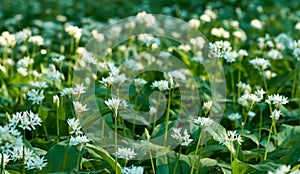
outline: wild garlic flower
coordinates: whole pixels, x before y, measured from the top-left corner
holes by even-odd
[[[231,63],[236,62],[237,57],[239,56],[237,52],[235,51],[232,51],[228,52],[225,56],[224,54],[224,59],[225,59],[227,63]]]
[[[26,168],[27,170],[36,169],[40,171],[42,170],[42,168],[46,167],[47,163],[45,159],[44,160],[44,156],[41,157],[37,155],[36,155],[33,157],[29,158],[26,162]]]
[[[4,47],[10,47],[8,46],[13,47],[14,47],[16,43],[16,40],[14,35],[9,33],[8,31],[4,31],[0,37],[0,45]]]
[[[26,111],[22,112],[18,112],[12,115],[12,119],[10,120],[9,125],[13,126],[17,126],[24,130],[35,130],[35,126],[40,126],[42,121],[38,114],[35,114],[31,111]]]
[[[189,27],[193,28],[198,29],[200,25],[200,20],[196,19],[190,19],[188,23],[189,25]]]
[[[47,88],[48,87],[47,83],[43,81],[44,82],[32,81],[31,80],[30,85],[31,85],[36,88],[43,89],[43,88]]]
[[[19,41],[17,42],[25,41],[29,38],[30,38],[32,34],[31,30],[25,28],[24,30],[23,28],[23,30],[16,33],[16,39]]]
[[[122,170],[122,174],[143,174],[144,172],[144,168],[139,166],[135,166],[131,165],[133,166],[123,168]]]
[[[240,88],[243,93],[250,93],[251,91],[251,86],[249,84],[245,83],[244,83],[240,81],[238,84],[235,85],[239,88]]]
[[[122,99],[118,98],[113,98],[106,100],[105,103],[114,113],[117,113],[118,109],[121,108],[126,108],[128,105],[126,101]]]
[[[239,120],[242,116],[238,113],[233,113],[229,115],[228,118],[229,119],[232,121],[234,121]]]
[[[277,120],[280,118],[281,112],[280,110],[276,109],[271,113],[270,118]]]
[[[48,73],[47,75],[48,79],[52,80],[53,81],[59,80],[60,79],[64,79],[64,75],[57,70],[53,70],[53,71]]]
[[[136,157],[134,156],[138,155],[135,153],[135,149],[131,148],[123,147],[118,147],[117,152],[113,154],[119,158],[125,159],[127,161],[132,159]]]
[[[82,29],[76,26],[73,26],[68,24],[66,25],[65,26],[65,30],[70,36],[74,37],[77,42],[79,41],[82,35]]]
[[[251,26],[255,28],[260,30],[261,28],[262,30],[263,24],[263,23],[257,19],[253,19],[252,21],[251,19]]]
[[[32,102],[32,104],[37,104],[37,105],[41,102],[42,102],[45,97],[43,93],[45,91],[41,90],[31,89],[31,90],[26,93],[26,94],[28,98],[28,100],[31,100]]]
[[[254,94],[252,94],[246,93],[241,96],[238,100],[238,103],[243,106],[248,107],[252,107],[254,103],[261,102],[263,100],[263,96],[266,92],[262,89],[258,89],[260,90],[256,90]]]
[[[229,53],[232,49],[232,48],[229,42],[227,41],[217,41],[213,43],[209,43],[209,47],[210,55],[211,58],[222,58]]]
[[[66,96],[71,94],[73,90],[73,88],[65,88],[61,91],[60,95],[61,93],[61,96]]]
[[[212,101],[206,101],[208,102],[204,102],[203,105],[204,111],[206,116],[207,113],[208,114],[212,107]]]
[[[60,100],[58,96],[56,95],[54,95],[53,98],[53,104],[57,107],[55,108],[59,108],[60,102]]]
[[[139,12],[136,16],[136,18],[137,22],[142,23],[146,26],[149,27],[154,25],[156,21],[155,17],[151,14],[147,14],[144,10],[143,12]]]
[[[56,58],[54,57],[52,57],[52,61],[58,63],[64,62],[62,61],[65,60],[65,56],[64,55],[60,55],[60,56]]]
[[[75,95],[80,95],[85,93],[86,92],[86,88],[83,83],[79,84],[75,84],[75,87],[74,87],[72,92],[74,96]]]
[[[42,36],[36,35],[38,36],[33,36],[29,37],[28,42],[38,46],[44,45],[44,40]]]
[[[256,58],[254,59],[253,59],[249,61],[254,67],[255,68],[261,71],[263,71],[269,67],[270,66],[271,66],[270,62],[268,62],[270,61],[263,58]]]
[[[203,128],[209,127],[213,122],[213,120],[209,118],[203,117],[198,117],[198,118],[194,120],[194,123],[198,125]]]
[[[184,131],[182,136],[181,133],[182,128],[173,128],[172,131],[173,129],[173,134],[172,132],[171,137],[178,141],[180,144],[180,145],[184,146],[188,146],[193,140],[194,139],[190,139],[190,135],[188,134],[186,128]]]
[[[185,73],[183,69],[179,70],[175,70],[168,72],[164,74],[166,78],[167,77],[171,77],[176,80],[186,80],[187,78]]]
[[[147,84],[147,81],[141,78],[137,78],[133,80],[134,84],[136,87],[137,88],[139,89],[140,88],[146,84]]]
[[[70,134],[73,135],[71,134],[79,135],[83,134],[83,131],[82,133],[81,128],[79,120],[75,118],[70,118],[72,119],[68,119],[67,122],[69,126],[71,129],[71,130]]]
[[[89,142],[88,138],[84,135],[79,135],[75,137],[72,136],[70,139],[70,145],[75,145],[75,146],[84,144],[85,143]]]
[[[227,131],[226,134],[226,136],[220,136],[218,140],[221,145],[225,145],[232,153],[236,153],[235,152],[234,144],[232,144],[236,141],[240,146],[243,141],[240,135],[235,131]]]
[[[288,174],[290,170],[290,167],[292,166],[287,165],[289,166],[283,165],[281,166],[274,171],[275,172],[270,171],[269,170],[267,174]]]
[[[90,109],[87,109],[87,105],[85,104],[84,106],[83,104],[79,102],[73,101],[73,105],[75,110],[76,115],[79,115],[88,110]]]
[[[95,64],[93,65],[97,64],[97,61],[96,60],[93,56],[85,55],[84,56],[83,55],[81,59],[86,63],[89,64]]]
[[[230,37],[230,33],[227,31],[222,27],[218,28],[214,28],[211,30],[211,34],[217,37],[229,38]]]
[[[158,81],[154,81],[151,86],[151,88],[157,88],[161,91],[170,89],[169,88],[169,82],[166,80],[162,80]]]
[[[20,67],[27,68],[34,63],[34,60],[32,58],[28,57],[25,57],[23,58],[19,60],[18,59],[17,66],[18,67]]]
[[[270,104],[274,104],[277,108],[278,107],[281,105],[287,104],[289,102],[287,97],[277,94],[273,94],[273,95],[268,96],[268,100],[267,98],[266,103]]]

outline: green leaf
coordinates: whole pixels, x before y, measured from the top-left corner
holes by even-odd
[[[98,159],[103,159],[107,162],[108,162],[111,167],[112,167],[114,171],[118,171],[115,173],[121,173],[121,167],[118,162],[117,166],[117,170],[115,167],[115,160],[111,157],[109,153],[102,148],[101,147],[97,147],[94,145],[87,143],[86,146],[86,150],[93,156]]]
[[[282,165],[276,164],[274,162],[268,161],[262,161],[261,163],[254,165],[250,165],[250,166],[258,171],[263,172],[274,171],[279,167]]]
[[[68,146],[64,143],[62,142],[57,144],[50,149],[46,155],[46,160],[47,158],[48,163],[46,167],[43,171],[43,173],[63,172],[70,172],[74,170],[76,168],[78,160],[78,155],[80,155],[76,147],[77,146],[72,146],[66,147]],[[65,161],[65,165],[64,163]]]
[[[280,128],[280,132],[277,135],[277,137],[278,145],[283,147],[287,147],[292,145],[296,143],[294,142],[299,140],[300,130],[300,126],[292,126],[284,124],[282,124]]]
[[[237,160],[234,160],[232,164],[231,165],[232,170],[232,174],[243,174],[250,173],[254,171],[255,171],[249,164],[243,163]]]

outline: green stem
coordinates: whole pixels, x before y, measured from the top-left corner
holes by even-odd
[[[259,129],[258,140],[259,141],[257,142],[260,142],[262,129],[262,120],[263,122],[262,115],[262,109],[260,109],[260,118]],[[260,145],[259,144],[259,143],[258,144],[258,149]]]
[[[194,166],[195,166],[196,158],[198,152],[198,148],[199,148],[202,136],[202,130],[201,130],[197,143],[196,148],[193,159],[192,163],[192,167],[191,168],[190,174],[193,174]]]
[[[74,39],[75,38],[71,37],[70,50],[70,55],[72,55],[74,47]]]
[[[241,64],[242,60],[239,61],[239,64],[238,68],[239,66],[238,71],[238,82],[237,80],[238,84],[241,80],[241,67],[242,65]],[[241,95],[241,90],[242,89],[238,88],[238,97],[237,95],[238,99]]]
[[[137,115],[135,111],[134,113],[134,119],[132,127],[132,137],[134,137],[135,133],[136,121],[136,117]],[[138,90],[137,93],[135,97],[135,106],[137,106],[138,102]]]
[[[166,124],[165,128],[164,141],[164,146],[166,146],[168,134],[168,127],[170,111],[171,97],[171,89],[172,91],[171,87],[169,91],[168,102],[166,116],[165,124]],[[172,86],[171,84],[170,86]]]
[[[56,110],[56,119],[57,133],[57,142],[59,142],[60,138],[60,129],[59,122],[59,118],[58,107]]]
[[[151,163],[152,170],[154,174],[155,174],[155,169],[153,161],[153,159],[150,146],[149,143],[149,139],[148,141],[149,155]]]
[[[114,135],[115,141],[115,152],[116,154],[117,153],[117,149],[118,151],[117,146],[118,146],[117,141],[117,113],[115,113],[115,118],[114,122],[115,126],[114,124],[115,137]],[[117,167],[118,162],[118,156],[115,154],[115,168],[116,174],[118,174],[118,172],[117,168],[118,166]]]
[[[26,173],[25,166],[25,145],[23,145],[23,152],[22,156],[23,154],[22,163],[22,174],[25,174]],[[25,142],[25,130],[23,130],[23,142]]]
[[[231,83],[232,87],[233,101],[235,107],[236,105],[236,98],[235,87],[234,78],[234,74],[232,71],[231,76]]]
[[[196,174],[198,174],[201,166],[201,159],[202,149],[202,145],[200,145],[200,149],[198,157],[198,163],[197,161],[198,166],[197,167]],[[200,139],[202,139],[202,133],[201,131],[201,135]]]
[[[268,149],[269,145],[272,132],[273,125],[275,122],[273,117],[272,119],[272,125],[271,125],[269,133],[267,142],[265,150],[264,159],[265,161],[267,158]]]
[[[64,172],[67,160],[69,149],[70,137],[71,139],[70,134],[69,136],[66,147],[66,151],[64,157],[63,164],[61,168],[61,172]]]
[[[161,93],[159,93],[158,101],[157,102],[155,108],[156,106],[156,112],[153,119],[153,130],[155,128],[156,124],[157,119],[156,121],[157,118],[159,107],[161,95]]]
[[[173,172],[173,174],[176,174],[177,172],[176,173],[177,169],[177,168],[179,160],[181,153],[182,147],[180,144],[179,149],[179,151],[178,156],[176,160],[175,166]]]
[[[296,66],[293,78],[292,95],[291,93],[292,98],[296,97],[295,92],[296,94],[296,89],[297,79],[298,65],[299,64],[297,61]]]

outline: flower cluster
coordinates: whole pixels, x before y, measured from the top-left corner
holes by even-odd
[[[172,129],[173,131],[172,135],[171,133],[172,138],[173,138],[179,142],[180,144],[180,145],[184,146],[188,146],[193,140],[194,139],[190,139],[190,135],[188,134],[186,128],[184,131],[182,136],[181,133],[182,128],[174,128]]]

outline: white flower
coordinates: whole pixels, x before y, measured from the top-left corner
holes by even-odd
[[[0,45],[5,46],[3,47],[7,47],[9,46],[14,47],[16,43],[15,37],[14,35],[9,33],[8,31],[4,31],[0,37]]]
[[[245,50],[241,49],[240,51],[239,49],[238,55],[244,57],[244,56],[248,56],[248,52]]]
[[[144,172],[144,168],[139,166],[138,167],[136,166],[131,165],[133,166],[123,168],[122,170],[122,174],[143,174]]]
[[[256,90],[254,94],[260,99],[258,100],[262,100],[264,98],[264,94],[266,94],[266,93],[262,88],[257,90]]]
[[[65,26],[65,30],[68,34],[76,39],[76,41],[80,41],[79,40],[82,34],[82,29],[77,27],[78,26],[73,26],[68,24],[66,25]]]
[[[35,130],[35,126],[40,125],[41,125],[42,120],[41,119],[38,115],[39,114],[35,114],[31,111],[26,111],[22,112],[18,112],[14,114],[13,114],[12,118],[13,117],[10,121],[10,125],[13,126],[17,126],[23,129],[24,130]]]
[[[257,19],[253,19],[255,20],[251,20],[251,26],[257,29],[262,29],[263,25],[262,22]]]
[[[205,45],[206,42],[204,38],[202,37],[195,37],[197,38],[192,38],[190,39],[190,43],[197,48],[202,49]]]
[[[39,104],[44,98],[45,97],[43,93],[43,90],[40,90],[32,89],[25,94],[29,97],[28,100],[32,100],[33,101],[32,104]]]
[[[241,118],[241,115],[238,113],[233,113],[229,115],[228,118],[229,119],[232,121],[233,121],[237,120]]]
[[[26,165],[26,169],[30,170],[33,169],[42,170],[42,168],[46,167],[47,163],[45,159],[44,160],[44,156],[42,157],[40,157],[36,155],[35,157],[32,157],[27,160]]]
[[[281,52],[276,49],[271,49],[268,53],[268,55],[267,56],[272,59],[276,60],[281,59],[283,59],[283,56]]]
[[[259,102],[264,98],[259,98],[262,96],[258,96],[254,94],[244,93],[246,94],[244,94],[238,99],[238,103],[242,105],[243,106],[247,107],[251,106],[255,103]]]
[[[53,104],[58,108],[60,103],[60,99],[59,98],[57,95],[54,95],[53,98]]]
[[[36,35],[38,36],[31,36],[28,40],[28,42],[33,43],[35,45],[39,46],[44,45],[44,40],[42,36]]]
[[[197,19],[190,19],[188,23],[189,23],[189,27],[197,29],[197,27],[198,29],[200,25],[200,21]]]
[[[75,146],[84,144],[85,143],[89,142],[88,138],[84,135],[78,135],[80,136],[72,137],[70,139],[70,145],[75,145]]]
[[[270,60],[267,60],[263,58],[257,58],[253,59],[249,61],[250,63],[251,64],[257,69],[261,71],[265,70],[266,69],[271,65],[269,61]]]
[[[134,80],[134,85],[138,88],[140,88],[146,84],[147,84],[147,81],[141,78],[137,78],[135,79]]]
[[[31,81],[30,84],[31,85],[34,87],[39,88],[47,88],[48,87],[47,83],[43,81],[44,82],[40,82],[36,81],[37,82]]]
[[[221,58],[225,56],[227,54],[232,50],[232,48],[229,42],[227,41],[217,41],[213,43],[209,43],[209,47],[210,55],[211,58]]]
[[[203,128],[209,127],[213,122],[214,121],[209,118],[203,117],[198,117],[198,118],[194,120],[194,123],[201,126]]]
[[[277,110],[275,110],[271,113],[270,117],[276,120],[278,120],[280,118],[281,112],[282,111],[275,109]]]
[[[23,29],[23,30],[18,32],[17,34],[16,32],[16,37],[18,41],[25,41],[30,37],[31,37],[32,32],[30,31],[32,30],[27,29]]]
[[[295,25],[295,29],[300,31],[300,22],[299,22]]]
[[[205,111],[205,113],[207,113],[211,110],[212,106],[212,101],[208,101],[203,103],[203,107]]]
[[[190,45],[186,45],[182,44],[178,46],[178,49],[183,51],[187,52],[191,50],[191,46]]]
[[[275,170],[275,172],[268,171],[268,174],[288,174],[288,173],[290,170],[290,166],[288,165],[289,166],[283,165],[281,166]]]
[[[266,100],[266,103],[270,104],[274,104],[277,108],[278,107],[281,105],[287,104],[289,102],[287,97],[277,94],[275,94],[267,97],[269,98]]]
[[[167,73],[165,73],[166,78],[167,77],[171,77],[170,76],[175,79],[180,80],[186,80],[186,76],[183,71],[184,70],[175,70],[171,71]]]
[[[151,86],[151,88],[157,88],[161,91],[169,89],[168,81],[166,80],[161,80],[159,81],[154,81]]]
[[[85,93],[86,91],[85,92],[86,86],[85,88],[84,84],[75,84],[75,88],[74,86],[72,93],[75,95],[80,95]]]
[[[155,107],[151,106],[149,110],[149,114],[152,116],[153,115],[157,112],[157,109]]]
[[[249,84],[245,83],[244,83],[240,81],[238,84],[236,84],[237,87],[241,89],[242,92],[246,93],[250,93],[251,91],[251,86]]]
[[[230,33],[223,28],[221,27],[219,28],[214,28],[211,30],[211,34],[217,37],[229,38],[230,37]]]
[[[265,71],[264,72],[264,77],[265,75],[266,79],[270,79],[277,76],[277,74],[273,72],[272,72],[269,70]]]
[[[64,77],[64,75],[57,70],[55,70],[53,71],[48,73],[47,76],[49,79],[53,81],[58,80],[61,78],[63,79]]]
[[[57,62],[55,63],[59,63],[63,62],[64,58],[65,60],[65,56],[61,55],[57,58],[53,57],[52,56],[52,61]]]
[[[235,62],[238,56],[239,56],[238,53],[235,52],[235,51],[232,51],[228,52],[228,53],[224,55],[224,59],[225,59],[227,63],[231,63]]]
[[[91,64],[95,64],[93,65],[97,64],[97,63],[96,59],[92,56],[86,55],[88,56],[83,56],[82,59],[85,63]]]
[[[137,21],[141,23],[146,24],[144,25],[148,27],[154,25],[156,21],[155,17],[151,14],[147,14],[144,10],[143,12],[139,12],[136,16]]]
[[[218,140],[220,144],[225,145],[231,152],[235,153],[235,151],[233,143],[233,142],[237,141],[236,142],[241,145],[241,141],[242,143],[243,141],[240,135],[235,132],[237,131],[227,131],[227,132],[225,137],[220,136]]]
[[[70,95],[72,93],[73,89],[74,88],[64,88],[61,93],[61,97],[62,96]]]
[[[84,105],[79,102],[77,102],[73,101],[73,105],[77,116],[78,115],[79,115],[85,111],[89,110],[88,108],[87,110],[87,105]]]
[[[105,103],[113,112],[117,113],[117,110],[121,107],[125,108],[126,106],[127,108],[128,103],[127,105],[126,101],[119,98],[111,98],[113,99],[109,99],[105,101]]]
[[[250,111],[246,114],[248,114],[248,116],[252,118],[256,115],[255,112],[251,111]]]
[[[28,57],[25,57],[23,58],[19,60],[18,59],[17,66],[18,67],[28,68],[28,66],[34,63],[34,60],[32,58]]]
[[[79,135],[83,134],[84,133],[80,130],[81,128],[79,120],[75,118],[70,118],[72,119],[68,119],[67,122],[69,126],[72,130],[70,133],[72,136],[72,134]]]
[[[179,142],[182,146],[188,146],[193,140],[194,139],[190,139],[190,135],[188,134],[186,128],[184,131],[183,135],[181,135],[181,129],[183,128],[174,128],[172,129],[173,131],[172,135],[171,133],[172,138],[173,138]]]
[[[117,152],[113,154],[115,155],[119,158],[125,159],[127,161],[132,159],[136,157],[134,156],[138,155],[136,154],[134,149],[132,148],[122,147],[118,147]]]

